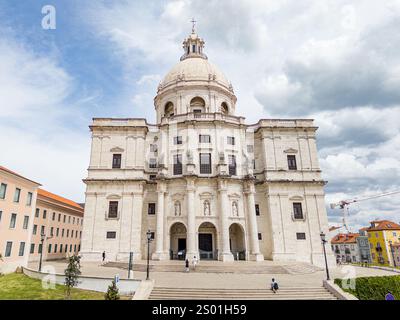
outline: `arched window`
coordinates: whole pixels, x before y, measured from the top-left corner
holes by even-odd
[[[206,112],[205,111],[205,100],[200,97],[194,97],[190,102],[190,111],[196,113]]]
[[[221,113],[223,114],[227,114],[229,113],[229,109],[227,103],[225,102],[224,101],[221,105]]]
[[[174,114],[174,106],[172,102],[167,102],[164,108],[164,116],[169,117],[173,116]]]

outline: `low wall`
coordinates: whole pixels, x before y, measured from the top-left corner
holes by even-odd
[[[79,276],[79,282],[76,288],[95,291],[102,292],[106,292],[113,278],[98,277],[90,276]],[[23,268],[24,274],[30,277],[42,280],[53,281],[58,284],[64,284],[65,278],[65,274],[39,272],[35,270],[28,268]],[[133,295],[138,288],[142,280],[128,279],[120,279],[117,285],[120,294],[125,295]]]
[[[323,286],[331,293],[337,298],[340,300],[358,300],[358,298],[357,298],[351,294],[344,291],[337,285],[331,280],[324,280],[323,282]]]

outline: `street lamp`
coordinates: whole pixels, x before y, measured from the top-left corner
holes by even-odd
[[[325,234],[321,231],[320,235],[323,246],[324,257],[325,259],[326,272],[327,276],[327,280],[330,280],[328,265],[327,260],[326,252],[325,247],[325,243],[327,242]]]
[[[40,238],[41,244],[41,250],[40,254],[39,267],[39,272],[41,272],[42,266],[42,257],[44,248],[43,243],[44,245],[44,240],[46,239],[46,235],[43,233],[40,234],[41,240]]]
[[[390,250],[392,255],[393,265],[396,269],[396,263],[394,255],[393,244],[391,240],[389,240]]]
[[[147,273],[146,280],[149,280],[149,264],[150,248],[150,243],[152,240],[152,231],[151,233],[149,229],[146,234],[147,236]]]

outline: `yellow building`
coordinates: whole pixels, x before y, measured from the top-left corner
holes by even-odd
[[[372,221],[370,226],[367,230],[369,243],[370,243],[372,263],[387,265],[393,265],[393,257],[391,251],[391,244],[399,243],[400,233],[400,225],[391,221],[385,220],[375,220],[377,221]]]

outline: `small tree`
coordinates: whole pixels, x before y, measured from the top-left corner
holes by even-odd
[[[112,280],[112,284],[109,286],[107,291],[105,295],[105,300],[119,300],[120,298],[119,294],[119,290],[117,286],[116,285],[115,280]]]
[[[66,295],[66,299],[70,299],[71,289],[74,287],[78,284],[78,277],[81,273],[80,268],[80,261],[81,257],[77,255],[73,255],[73,256],[68,257],[68,264],[66,269],[65,270],[65,277]]]

